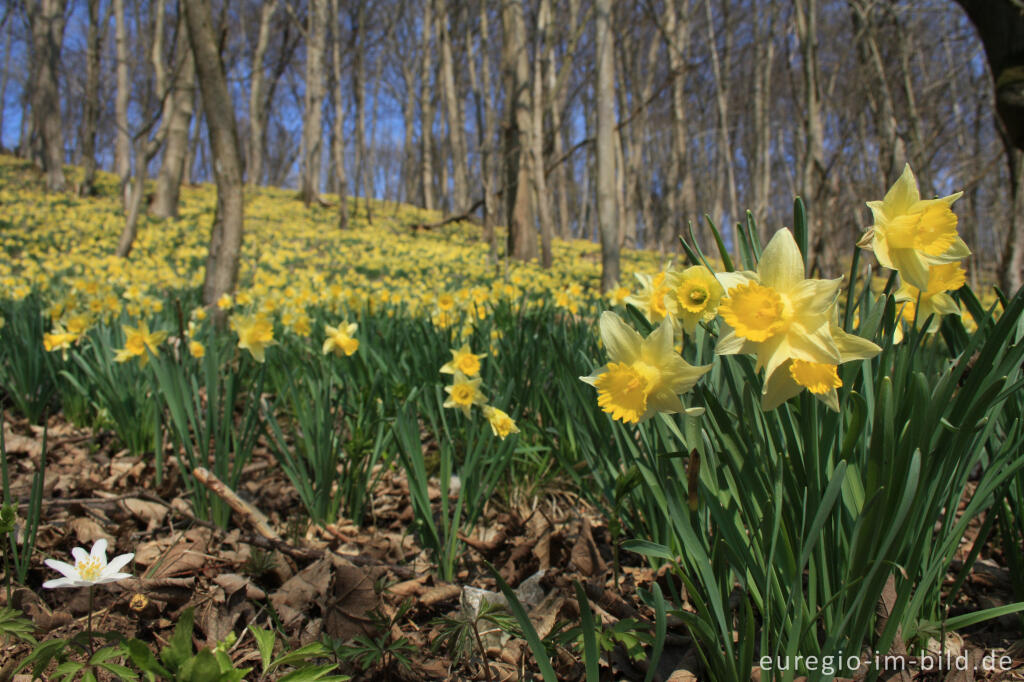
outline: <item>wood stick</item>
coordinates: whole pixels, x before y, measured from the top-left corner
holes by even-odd
[[[258,533],[266,539],[276,542],[280,542],[282,538],[270,527],[268,519],[262,512],[243,500],[217,477],[213,473],[202,467],[196,467],[193,471],[193,476],[208,489],[229,505],[232,509],[243,517],[252,527]]]

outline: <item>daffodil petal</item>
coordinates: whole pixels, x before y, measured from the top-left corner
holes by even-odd
[[[777,231],[763,251],[758,266],[757,271],[761,284],[771,287],[781,292],[788,292],[795,286],[804,281],[805,265],[800,251],[791,232],[784,228]]]
[[[921,200],[916,179],[909,165],[905,164],[904,170],[900,177],[888,191],[885,196],[884,201],[885,206],[895,215],[906,213],[912,205]]]
[[[602,314],[599,322],[601,338],[611,361],[631,364],[637,360],[640,355],[643,340],[639,333],[627,325],[613,312],[607,311]]]
[[[782,366],[765,380],[762,393],[761,408],[766,411],[773,410],[791,398],[799,394],[802,388],[792,377],[787,366]]]

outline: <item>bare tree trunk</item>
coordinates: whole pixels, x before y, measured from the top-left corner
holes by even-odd
[[[818,57],[817,0],[796,0],[795,5],[796,26],[802,59],[804,110],[804,131],[806,143],[800,178],[800,193],[810,205],[811,210],[810,247],[811,253],[807,255],[809,272],[826,269],[826,232],[821,227],[821,217],[825,215],[826,171],[821,85]]]
[[[1024,282],[1024,221],[1024,152],[1015,147],[1004,125],[999,125],[1000,134],[1004,144],[1009,172],[1011,208],[1006,236],[998,269],[999,283],[1004,292],[1009,295],[1015,294]]]
[[[152,215],[160,218],[177,217],[179,198],[189,140],[189,131],[192,117],[195,86],[195,70],[193,53],[187,41],[187,25],[182,15],[179,19],[179,33],[175,49],[176,57],[176,67],[170,97],[171,109],[167,123],[166,142],[161,167],[157,178],[156,191],[151,208]]]
[[[696,193],[688,159],[688,145],[690,138],[687,128],[688,124],[685,89],[686,73],[686,54],[688,47],[688,26],[685,16],[680,16],[677,0],[666,0],[665,26],[669,42],[668,55],[672,81],[671,89],[672,105],[672,135],[673,147],[670,176],[669,203],[673,224],[669,238],[673,240],[683,234],[686,218],[694,210]]]
[[[63,170],[64,152],[58,76],[65,24],[66,0],[24,0],[31,30],[32,80],[30,84],[31,94],[32,124],[41,144],[41,158],[48,191],[55,192],[64,191],[66,185]]]
[[[596,98],[597,118],[596,135],[597,181],[597,209],[602,251],[602,292],[610,291],[618,285],[619,275],[619,240],[615,222],[617,215],[615,204],[615,144],[614,79],[612,17],[612,0],[596,0],[596,35],[595,39],[597,67]]]
[[[304,155],[300,195],[301,200],[307,205],[319,199],[322,146],[322,116],[324,93],[324,59],[326,39],[327,11],[327,0],[310,0],[308,12],[305,91],[303,125],[303,145]]]
[[[86,62],[86,76],[80,137],[84,169],[84,177],[81,185],[78,189],[81,196],[89,196],[93,194],[97,167],[95,148],[100,105],[99,94],[100,61],[105,24],[101,30],[99,0],[88,0],[87,6],[88,16],[88,26]],[[0,88],[0,103],[3,98],[3,88]],[[2,114],[0,114],[0,131],[2,131]]]
[[[530,73],[526,47],[523,7],[519,0],[502,0],[501,7],[502,35],[502,67],[505,95],[506,116],[503,145],[503,189],[508,226],[507,251],[509,256],[522,260],[529,260],[537,257],[537,242],[530,203],[529,166],[528,158],[532,122],[530,112]]]
[[[264,84],[264,62],[270,39],[271,21],[277,7],[277,0],[262,0],[257,40],[253,55],[249,102],[249,142],[247,172],[247,184],[254,187],[260,183],[263,172],[263,144],[267,119],[263,88]]]
[[[116,125],[114,171],[121,180],[123,189],[122,200],[126,210],[128,207],[128,190],[127,181],[131,172],[131,138],[128,121],[128,109],[131,93],[131,86],[129,80],[129,69],[128,38],[125,13],[124,0],[112,0],[113,10],[115,17],[116,74],[117,92],[115,99],[115,121]]]
[[[491,263],[497,263],[497,251],[496,232],[494,228],[495,216],[492,176],[492,148],[495,132],[491,90],[489,48],[489,32],[487,12],[487,0],[480,0],[478,5],[479,13],[479,34],[481,61],[481,79],[477,77],[475,58],[473,54],[474,35],[471,28],[467,29],[468,64],[470,87],[474,95],[477,141],[480,157],[481,182],[483,191],[483,239],[488,243]]]
[[[900,133],[893,96],[877,36],[878,25],[873,12],[874,3],[867,0],[848,0],[852,10],[855,36],[861,63],[866,66],[874,78],[873,86],[865,89],[882,138],[879,145],[880,159],[880,167],[884,174],[885,182],[890,182],[898,176],[908,159],[905,142]]]
[[[421,144],[420,183],[422,206],[427,210],[434,210],[433,165],[433,146],[432,133],[434,117],[433,100],[433,90],[431,86],[432,62],[431,39],[434,20],[432,10],[432,0],[423,0],[421,56],[420,107],[421,115]]]
[[[10,59],[13,51],[12,46],[13,39],[9,30],[4,30],[2,35],[4,42],[4,54],[2,72],[0,72],[0,150],[4,149],[2,137],[2,132],[4,129],[4,123],[6,104],[6,95],[10,72]]]
[[[542,146],[544,138],[544,78],[546,65],[543,58],[539,57],[534,61],[533,88],[531,102],[531,132],[529,136],[529,169],[533,194],[533,202],[536,207],[541,234],[541,260],[543,268],[551,268],[553,260],[552,251],[553,225],[546,179],[544,158]],[[546,45],[551,40],[548,34],[551,11],[550,0],[541,0],[537,20],[537,44],[540,55],[547,54]]]
[[[716,165],[720,167],[720,171],[717,175],[720,182],[724,183],[724,191],[728,200],[728,211],[731,223],[731,240],[734,253],[739,254],[738,232],[735,225],[739,219],[734,157],[731,136],[729,128],[730,75],[729,50],[727,45],[724,54],[720,55],[711,4],[711,0],[705,0],[712,68],[715,81],[715,95],[718,118],[718,133],[719,143],[716,152]],[[725,26],[726,42],[729,43],[729,27]],[[715,220],[722,220],[722,215],[715,215]]]
[[[138,222],[145,193],[145,185],[147,160],[146,149],[146,134],[140,134],[134,140],[135,170],[133,183],[125,183],[128,199],[125,221],[116,251],[116,255],[121,258],[127,258],[131,253],[138,230]]]
[[[190,42],[193,50],[214,162],[213,167],[217,185],[217,214],[214,219],[203,290],[203,302],[211,306],[222,295],[233,291],[237,277],[243,232],[243,215],[242,166],[234,110],[216,40],[209,0],[182,0],[188,24]]]
[[[756,47],[756,54],[753,72],[754,155],[751,182],[753,199],[752,204],[754,216],[762,237],[766,242],[769,232],[767,224],[767,218],[771,200],[772,141],[771,136],[771,82],[774,59],[775,39],[773,32],[776,9],[772,4],[758,4],[758,12],[764,11],[768,16],[761,15],[757,19],[759,37],[755,39]]]
[[[367,183],[368,165],[368,157],[365,114],[366,105],[365,82],[365,60],[367,52],[365,5],[357,2],[356,9],[354,38],[355,38],[353,74],[353,92],[355,97],[356,119],[355,141],[356,149],[356,161],[355,168],[357,184],[356,194],[362,194],[369,224],[373,224],[373,219]]]
[[[332,39],[332,68],[331,99],[334,112],[332,143],[332,154],[338,191],[338,229],[343,230],[348,227],[347,180],[345,165],[344,123],[345,110],[342,92],[342,63],[340,26],[338,20],[338,0],[330,0],[330,8],[329,12],[333,34]]]
[[[438,3],[435,8],[437,28],[437,39],[441,62],[440,67],[442,98],[444,104],[451,150],[453,178],[454,182],[453,206],[456,213],[467,210],[469,203],[468,174],[468,152],[464,126],[465,119],[456,87],[449,22],[450,4],[441,0],[434,0]]]
[[[415,75],[410,61],[402,60],[400,65],[405,89],[405,96],[402,107],[403,125],[403,158],[401,174],[403,182],[404,193],[403,202],[414,203],[417,193],[419,169],[418,165],[414,134],[416,105]]]

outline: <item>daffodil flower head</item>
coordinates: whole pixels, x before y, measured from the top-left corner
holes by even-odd
[[[766,383],[789,360],[835,365],[841,362],[840,352],[830,332],[833,307],[838,297],[841,279],[831,280],[805,279],[803,258],[790,231],[784,228],[776,233],[765,248],[755,272],[720,273],[718,277],[728,294],[719,307],[719,313],[729,328],[715,347],[718,354],[753,354],[757,356],[756,369],[766,368]]]
[[[248,349],[255,360],[261,363],[265,361],[265,348],[276,343],[273,339],[273,325],[263,314],[246,316],[236,315],[231,318],[231,325],[239,336],[238,349]]]
[[[445,387],[445,391],[449,394],[449,398],[443,404],[444,408],[459,408],[468,419],[471,415],[471,409],[473,405],[485,405],[487,400],[480,390],[481,378],[470,379],[460,371],[455,370],[453,384]]]
[[[688,268],[679,274],[677,279],[678,283],[673,292],[676,305],[676,314],[687,334],[694,334],[698,322],[710,322],[717,314],[719,306],[725,290],[711,271],[703,265],[696,265]]]
[[[821,363],[796,359],[788,359],[779,370],[766,379],[762,397],[762,409],[766,411],[774,409],[805,389],[834,411],[839,411],[838,395],[837,389],[842,386],[837,364]],[[833,320],[830,324],[830,334],[840,354],[840,364],[852,361],[870,359],[880,352],[881,348],[872,342],[855,335],[846,332]]]
[[[473,354],[468,343],[457,349],[451,349],[452,356],[452,360],[444,364],[440,369],[440,373],[451,374],[455,374],[456,371],[460,371],[468,377],[474,377],[479,375],[481,367],[481,359],[487,356],[484,354]]]
[[[970,250],[957,233],[957,218],[950,207],[963,193],[959,192],[942,198],[921,200],[917,180],[907,164],[902,175],[889,190],[882,201],[867,202],[875,220],[857,245],[872,250],[881,266],[899,271],[903,281],[923,290],[927,288],[929,267],[958,261],[970,255]]]
[[[341,324],[337,328],[329,325],[325,325],[326,338],[323,344],[322,351],[325,355],[332,352],[338,355],[343,354],[347,356],[353,355],[358,349],[359,345],[359,341],[353,337],[358,327],[357,323]]]
[[[520,433],[519,429],[512,418],[502,410],[489,405],[483,405],[483,415],[488,419],[493,434],[503,440],[512,433]]]
[[[710,365],[695,367],[686,362],[674,349],[672,324],[667,316],[645,340],[613,312],[607,311],[600,318],[601,339],[609,355],[610,362],[589,376],[579,378],[598,389],[598,405],[613,418],[628,423],[637,423],[648,419],[656,413],[684,413],[694,416],[704,413],[702,408],[685,408],[678,396],[690,390],[701,376],[710,370]]]
[[[669,268],[652,276],[640,273],[635,274],[641,285],[641,290],[638,294],[627,297],[625,302],[633,305],[642,311],[650,322],[655,324],[659,323],[668,316],[676,314],[676,303],[673,293],[676,287],[676,275]]]
[[[136,329],[127,325],[122,325],[122,329],[125,335],[125,348],[116,350],[114,360],[118,362],[125,362],[135,357],[140,358],[140,365],[145,366],[148,362],[149,357],[147,350],[156,355],[158,345],[167,338],[169,332],[163,331],[150,332],[147,324],[143,320]]]
[[[924,331],[928,333],[935,333],[939,328],[942,315],[960,315],[962,311],[959,304],[946,292],[960,289],[966,283],[966,270],[957,262],[929,267],[928,287],[924,290],[920,290],[911,284],[904,282],[896,292],[894,298],[897,303],[902,303],[901,317],[909,323],[921,325],[931,317],[931,322]]]
[[[44,582],[42,587],[49,589],[63,587],[80,587],[108,583],[132,577],[130,573],[121,572],[122,568],[132,560],[134,553],[123,554],[116,557],[108,563],[106,556],[107,541],[101,538],[95,542],[88,554],[82,547],[76,547],[71,551],[75,561],[74,565],[48,558],[43,562],[52,569],[61,573],[64,577]]]

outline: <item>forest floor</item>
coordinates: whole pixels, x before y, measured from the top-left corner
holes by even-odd
[[[259,448],[245,471],[239,493],[268,517],[277,539],[259,536],[245,518],[234,514],[230,531],[223,531],[192,516],[177,468],[170,463],[159,485],[151,462],[120,452],[111,433],[83,431],[55,416],[49,420],[44,497],[34,559],[25,586],[15,589],[9,603],[32,618],[38,639],[71,636],[85,628],[89,607],[88,588],[44,590],[40,584],[58,575],[43,565],[43,558],[67,559],[71,549],[106,537],[111,554],[134,552],[133,578],[96,588],[92,630],[113,631],[151,643],[155,650],[166,644],[185,609],[194,608],[196,647],[215,646],[235,633],[239,638],[226,649],[237,667],[252,667],[257,680],[261,657],[247,626],[276,627],[285,651],[325,638],[352,658],[335,670],[359,680],[504,680],[539,679],[532,653],[524,641],[494,632],[483,635],[488,672],[476,650],[441,645],[453,619],[464,617],[473,588],[495,592],[498,588],[486,565],[490,563],[517,592],[542,638],[581,623],[574,582],[583,585],[608,645],[601,659],[601,680],[644,680],[647,666],[642,653],[631,659],[632,633],[652,628],[654,613],[638,598],[637,589],[657,580],[670,595],[672,573],[651,571],[639,556],[622,551],[617,572],[606,519],[573,494],[554,492],[539,499],[492,501],[474,535],[464,537],[468,549],[451,584],[437,581],[428,555],[417,544],[411,529],[413,515],[406,478],[395,470],[384,472],[373,494],[372,518],[309,528],[297,496],[266,448]],[[1013,614],[946,637],[947,652],[978,662],[987,654],[1008,655],[1015,661],[1010,671],[914,673],[905,680],[1024,680],[1024,642],[1019,618]],[[996,545],[986,545],[965,584],[957,613],[1013,602],[1008,571]],[[5,414],[3,427],[14,498],[27,501],[42,447],[42,430]],[[699,658],[679,618],[670,618],[665,648],[654,680],[700,680]],[[576,648],[568,643],[557,646],[551,662],[560,680],[584,679],[585,671]],[[0,654],[0,680],[11,679],[12,669],[32,650],[26,643],[6,643]],[[976,524],[960,546],[965,556],[977,536]],[[365,658],[356,657],[358,635],[364,635]],[[751,679],[768,679],[755,668]],[[431,496],[439,503],[440,487]]]

